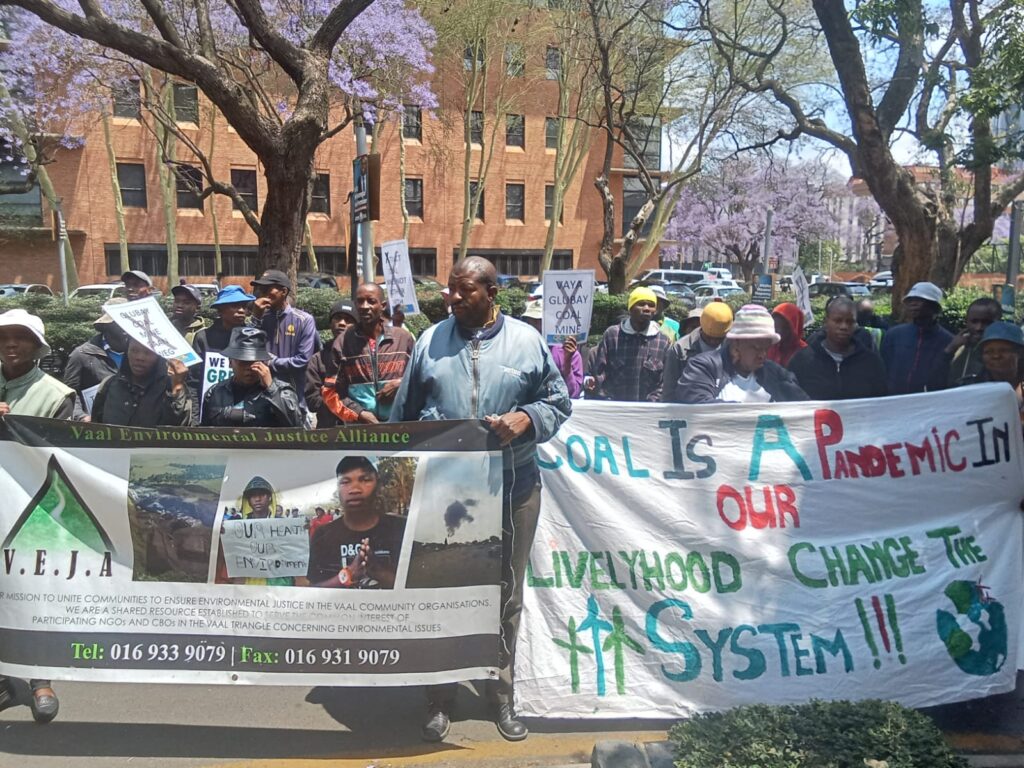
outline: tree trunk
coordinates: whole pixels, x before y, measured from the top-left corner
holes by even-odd
[[[53,211],[61,211],[61,202],[57,195],[45,166],[38,166],[36,170],[38,183],[42,194],[47,200]],[[75,259],[69,236],[65,233],[64,240],[64,265],[67,276],[68,290],[69,292],[78,287],[79,281]]]
[[[122,274],[128,271],[130,267],[124,209],[119,182],[117,175],[116,156],[113,145],[109,113],[104,109],[101,114],[101,119],[113,193],[115,219],[117,227],[120,260],[119,267]]]
[[[209,199],[210,210],[209,210],[214,242],[214,276],[220,275],[223,271],[223,264],[219,234],[219,226],[216,208],[216,197],[212,195]],[[212,166],[215,146],[217,109],[211,104],[208,122],[210,129],[210,148],[207,156]]]
[[[399,183],[398,187],[400,208],[403,222],[403,239],[408,241],[410,229],[410,218],[405,198],[406,166],[406,153],[402,131],[401,122],[398,129],[399,137]]]
[[[260,221],[262,231],[259,239],[258,256],[259,271],[272,268],[293,273],[298,262],[305,228],[309,168],[296,168],[288,155],[272,159],[265,167],[267,193]],[[308,152],[308,164],[312,163],[313,151]],[[300,154],[296,151],[291,155],[295,156]]]
[[[305,237],[307,257],[310,271],[317,273],[320,271],[314,247],[310,225],[309,225],[308,218],[305,223]]]
[[[171,166],[176,156],[176,139],[172,132],[167,129],[159,118],[154,116],[157,145],[157,165],[161,204],[165,222],[165,243],[166,241],[168,291],[178,284],[179,266],[176,231],[176,175]],[[147,102],[158,104],[157,109],[162,109],[173,121],[175,117],[172,80],[166,77],[157,91],[150,71],[147,67],[144,71],[143,83],[147,93]]]

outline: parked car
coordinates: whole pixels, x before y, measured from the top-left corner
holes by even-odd
[[[499,274],[497,277],[497,286],[501,289],[526,289],[526,287],[517,275]]]
[[[199,291],[204,300],[211,300],[215,298],[218,292],[218,289],[216,285],[212,283],[190,283],[190,285]]]
[[[706,270],[709,275],[713,276],[716,280],[733,281],[733,276],[730,269],[714,267]]]
[[[335,277],[331,275],[321,273],[301,272],[296,275],[297,288],[325,288],[337,291],[338,287]]]
[[[418,288],[423,288],[440,292],[445,287],[440,282],[433,278],[424,276],[414,276],[412,278],[414,285]]]
[[[123,282],[119,281],[102,284],[91,284],[80,286],[69,294],[69,298],[101,298],[104,302],[115,297],[126,298],[127,296]],[[154,289],[150,292],[152,296],[159,299],[163,294],[160,290]]]
[[[670,299],[675,299],[682,303],[688,309],[694,309],[697,305],[697,299],[693,288],[688,283],[670,282],[661,284]]]
[[[729,296],[743,293],[742,289],[728,286],[722,286],[706,284],[698,286],[694,289],[694,293],[696,301],[696,305],[702,307],[714,301],[727,299]]]
[[[880,271],[871,278],[868,284],[871,287],[891,287],[893,282],[893,275],[892,271]]]
[[[54,292],[47,286],[42,284],[0,284],[0,298],[8,298],[26,294],[40,294],[52,297]]]
[[[847,296],[853,298],[861,298],[870,296],[870,291],[866,285],[855,283],[821,282],[810,284],[808,291],[810,297],[823,296],[831,297],[838,296]]]
[[[693,284],[707,281],[709,278],[709,274],[703,271],[672,269],[657,269],[653,270],[649,270],[639,277],[635,282],[643,284],[672,282],[673,283],[684,283]]]
[[[741,290],[744,288],[738,282],[730,278],[731,279],[723,279],[709,280],[698,283],[691,286],[695,291],[698,286],[706,286],[710,285],[718,287],[729,287]]]

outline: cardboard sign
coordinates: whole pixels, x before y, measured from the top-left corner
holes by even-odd
[[[309,534],[304,520],[267,518],[268,519],[224,520],[221,539],[228,577],[271,578],[278,577],[305,576],[308,570],[309,552]]]
[[[567,337],[572,336],[580,343],[585,342],[589,334],[593,306],[594,270],[549,270],[544,273],[543,288],[543,332],[548,345],[560,343]]]
[[[91,416],[91,414],[95,398],[98,392],[100,384],[95,385],[85,389],[80,392],[81,399],[84,410]]]
[[[393,309],[395,305],[401,305],[403,312],[407,315],[420,314],[412,273],[407,241],[403,239],[386,242],[381,245],[381,260],[389,309]]]
[[[151,297],[125,303],[104,305],[103,310],[113,319],[115,323],[133,339],[167,360],[175,359],[179,360],[189,367],[201,362],[200,357],[173,325],[160,306],[155,297]]]

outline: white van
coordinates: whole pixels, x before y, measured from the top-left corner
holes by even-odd
[[[702,271],[671,269],[657,269],[653,270],[649,270],[639,277],[638,282],[645,282],[684,283],[691,284],[705,281],[709,279],[709,275]]]
[[[707,273],[718,280],[726,280],[730,281],[733,280],[733,276],[730,270],[726,268],[708,268]]]

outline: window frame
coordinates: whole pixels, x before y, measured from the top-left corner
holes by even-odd
[[[505,141],[506,147],[513,147],[525,150],[526,122],[525,115],[519,114],[506,114],[506,122]],[[513,131],[513,124],[518,124],[518,131]],[[514,141],[517,137],[519,142]]]
[[[242,168],[231,168],[230,173],[231,183],[240,196],[246,203],[254,214],[259,213],[258,186],[258,175],[256,169]],[[252,174],[253,183],[251,192],[247,190],[243,191],[235,174]],[[242,211],[236,201],[232,198],[232,205],[233,211]],[[253,201],[250,203],[250,196]]]
[[[526,186],[524,182],[520,181],[505,182],[505,216],[506,222],[510,222],[525,223],[526,197]],[[518,202],[513,202],[513,196],[509,194],[514,190],[518,190],[519,199]],[[510,205],[515,205],[516,209],[511,209],[511,216],[510,214]]]
[[[125,162],[116,162],[116,172],[121,198],[121,206],[128,208],[148,209],[148,199],[145,163],[127,161]],[[122,173],[122,168],[127,172],[130,168],[133,173],[137,170],[141,173],[141,187],[126,184],[126,180]],[[130,202],[126,197],[126,190],[137,195],[141,195],[141,205],[137,202]]]
[[[140,80],[136,78],[129,78],[119,86],[114,88],[112,94],[112,114],[115,118],[138,120],[141,118],[141,111],[142,101]],[[134,84],[134,98],[129,104],[133,109],[131,114],[118,114],[119,107],[123,108],[128,103],[128,99],[118,98],[129,95],[129,88]]]
[[[198,89],[193,83],[175,82],[173,85],[173,101],[175,112],[175,123],[187,123],[199,126],[199,94]],[[184,107],[179,103],[180,99],[180,94],[185,94],[189,93],[194,96],[194,112],[190,104]],[[182,114],[183,112],[187,113],[187,119],[183,119]]]
[[[485,202],[486,188],[480,189],[480,195],[478,203],[474,212],[474,221],[485,222]],[[475,195],[480,183],[478,180],[472,180],[468,183],[470,187],[469,192],[471,201]]]
[[[557,150],[558,144],[558,135],[560,118],[547,116],[545,118],[545,148],[548,150]],[[552,126],[555,128],[552,133]]]
[[[176,210],[197,210],[202,212],[204,208],[204,201],[199,194],[203,187],[202,178],[202,173],[197,166],[183,163],[179,163],[174,166],[176,201]],[[194,190],[193,186],[199,188]]]
[[[423,178],[406,176],[404,180],[403,193],[403,201],[408,215],[422,220],[424,216],[423,185]],[[414,188],[418,187],[419,194],[418,201],[418,212],[416,209],[416,197],[409,197],[410,183]],[[414,205],[409,205],[411,200]]]
[[[422,110],[420,106],[416,105],[407,104],[403,106],[402,125],[401,123],[402,137],[404,140],[417,141],[422,142]],[[407,129],[411,121],[408,119],[414,115],[415,117],[414,123],[415,127],[415,134],[411,136]]]

